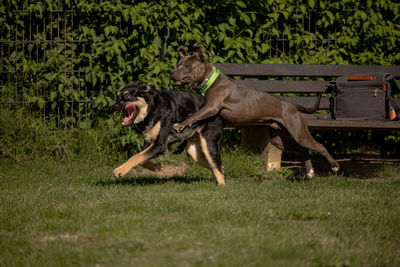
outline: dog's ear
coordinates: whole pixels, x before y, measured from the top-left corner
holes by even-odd
[[[147,93],[151,90],[155,88],[153,85],[146,85],[142,84],[137,87],[137,88],[139,91]]]
[[[181,59],[182,58],[189,55],[185,49],[181,46],[178,48],[179,55]]]
[[[155,88],[153,85],[146,85],[146,90],[145,91],[146,93]]]
[[[194,43],[193,50],[194,52],[198,57],[202,62],[204,59],[204,57],[201,51],[201,49],[200,45],[196,43],[195,45]]]

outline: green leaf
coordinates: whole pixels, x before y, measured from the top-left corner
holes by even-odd
[[[158,36],[156,36],[153,41],[153,44],[158,48],[160,48],[162,45],[162,39]]]
[[[57,97],[58,96],[58,92],[56,91],[52,91],[50,94],[50,101],[54,101]]]
[[[58,91],[61,96],[64,94],[64,84],[59,84],[58,87]]]
[[[312,10],[315,6],[315,0],[308,0],[307,3],[308,1],[308,5]]]
[[[183,15],[182,19],[186,25],[190,26],[190,19],[188,17],[184,16]]]
[[[37,103],[40,109],[43,109],[45,102],[43,98],[39,97],[37,99]]]
[[[241,15],[241,19],[248,25],[252,24],[251,23],[251,19],[247,14],[243,13]]]
[[[73,97],[75,101],[79,101],[80,100],[80,96],[78,91],[74,91],[73,96]]]
[[[275,22],[278,21],[279,17],[279,13],[271,13],[267,15],[272,18],[273,18]]]
[[[248,7],[247,6],[243,1],[236,1],[236,3],[239,7],[244,8]]]
[[[271,47],[268,43],[262,43],[261,46],[261,52],[264,53],[268,52]]]

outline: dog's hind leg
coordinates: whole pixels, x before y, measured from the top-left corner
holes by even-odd
[[[303,160],[305,168],[306,168],[307,176],[307,177],[311,179],[312,178],[314,177],[315,173],[309,153],[309,151],[307,151],[307,153],[308,157]]]
[[[205,138],[201,136],[200,137],[200,141],[202,150],[207,159],[215,177],[218,185],[225,185],[225,175],[220,156],[220,152],[215,145]]]
[[[332,170],[336,173],[337,173],[339,169],[339,165],[336,160],[332,157],[324,146],[313,139],[311,135],[310,134],[310,138],[299,139],[299,145],[317,152],[324,156],[327,161],[328,161],[330,165]]]
[[[219,117],[215,117],[205,125],[205,127],[201,130],[200,135],[200,142],[202,150],[211,168],[216,179],[217,185],[225,185],[225,174],[222,163],[221,156],[221,151],[222,131],[223,127],[221,119]]]
[[[284,125],[290,134],[299,145],[305,148],[310,149],[319,153],[324,156],[331,166],[332,170],[336,173],[339,169],[339,165],[335,159],[331,156],[324,146],[316,141],[312,136],[308,129],[307,123],[302,114],[297,112],[287,118]]]
[[[187,139],[187,142],[186,151],[191,158],[197,163],[202,166],[206,168],[211,169],[211,168],[205,156],[202,151],[200,142],[200,138],[197,134]]]
[[[187,149],[186,147],[187,152],[192,159],[200,165],[209,169],[213,172],[215,178],[218,185],[225,185],[225,174],[221,163],[220,156],[220,152],[214,150],[216,149],[211,147],[207,139],[200,135],[197,134],[192,137],[188,139]]]

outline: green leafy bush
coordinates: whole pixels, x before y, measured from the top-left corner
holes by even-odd
[[[369,65],[400,65],[400,5],[395,1],[380,0],[308,1],[291,0],[243,1],[238,0],[222,1],[181,1],[177,0],[147,1],[100,0],[64,1],[23,1],[8,1],[0,7],[0,27],[2,43],[2,67],[1,80],[2,102],[18,100],[24,102],[29,110],[35,114],[43,113],[55,126],[70,129],[90,129],[100,124],[119,125],[111,113],[110,105],[114,102],[115,92],[131,81],[136,80],[156,85],[157,88],[176,89],[169,79],[169,72],[176,66],[178,59],[176,50],[180,44],[189,48],[196,42],[203,46],[210,61],[215,62],[240,63],[358,64]],[[122,129],[121,143],[138,148],[138,137]],[[398,140],[398,133],[392,133],[387,140]]]
[[[55,131],[51,121],[43,119],[31,114],[23,108],[15,110],[0,109],[0,158],[10,158],[18,162],[28,160],[39,158],[45,158],[58,159],[62,161],[67,160],[82,159],[82,156],[101,162],[111,161],[120,158],[127,158],[139,150],[143,147],[143,140],[136,135],[131,128],[122,127],[121,123],[115,123],[116,120],[108,120],[102,119],[98,121],[98,124],[90,129],[83,131],[76,129],[69,131]]]

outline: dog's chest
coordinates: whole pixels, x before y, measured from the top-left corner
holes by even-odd
[[[161,121],[158,121],[157,123],[148,130],[142,133],[143,138],[146,142],[150,143],[157,139],[158,136],[160,131],[161,125]]]
[[[147,115],[148,113],[148,105],[145,99],[141,97],[138,97],[138,101],[133,102],[139,109],[139,113],[136,117],[134,121],[135,124],[137,124],[143,121]]]

